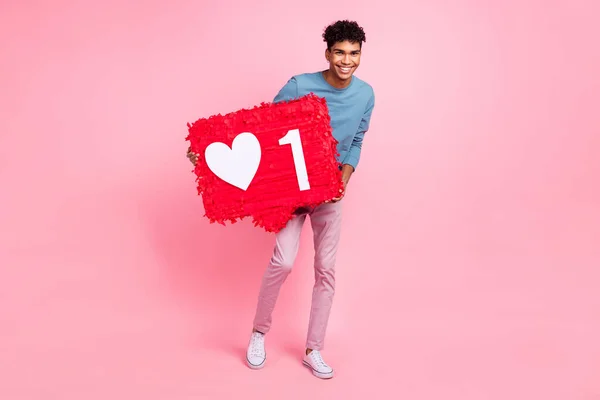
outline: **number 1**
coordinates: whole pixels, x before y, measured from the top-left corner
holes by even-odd
[[[311,188],[308,179],[307,170],[300,136],[299,129],[288,130],[286,135],[279,140],[279,144],[282,145],[291,144],[292,150],[292,154],[294,161],[298,184],[301,191],[308,190]]]

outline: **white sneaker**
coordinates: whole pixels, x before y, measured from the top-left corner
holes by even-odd
[[[304,356],[303,364],[311,369],[313,374],[317,377],[324,379],[332,378],[334,374],[333,370],[330,366],[326,364],[318,350],[314,350],[309,354]]]
[[[264,335],[259,332],[253,332],[249,342],[246,358],[248,366],[253,369],[259,369],[263,367],[266,359],[266,355],[264,339]]]

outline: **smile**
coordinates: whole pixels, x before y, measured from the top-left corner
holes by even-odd
[[[338,67],[342,73],[346,74],[351,72],[352,68],[350,67],[342,67],[338,66]]]

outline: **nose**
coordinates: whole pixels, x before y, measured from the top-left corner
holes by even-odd
[[[350,55],[346,54],[346,56],[345,54],[342,60],[342,64],[347,65],[351,64],[350,63]]]

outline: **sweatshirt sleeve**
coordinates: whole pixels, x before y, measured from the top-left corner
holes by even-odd
[[[272,102],[277,103],[283,101],[288,101],[296,99],[298,96],[298,90],[297,81],[295,77],[291,77],[288,81],[280,90],[278,94],[277,94]]]
[[[349,150],[344,160],[343,164],[348,164],[352,166],[355,171],[359,162],[362,146],[362,145],[365,134],[369,129],[372,112],[374,108],[375,104],[375,97],[373,92],[368,102],[364,113],[360,123]]]

